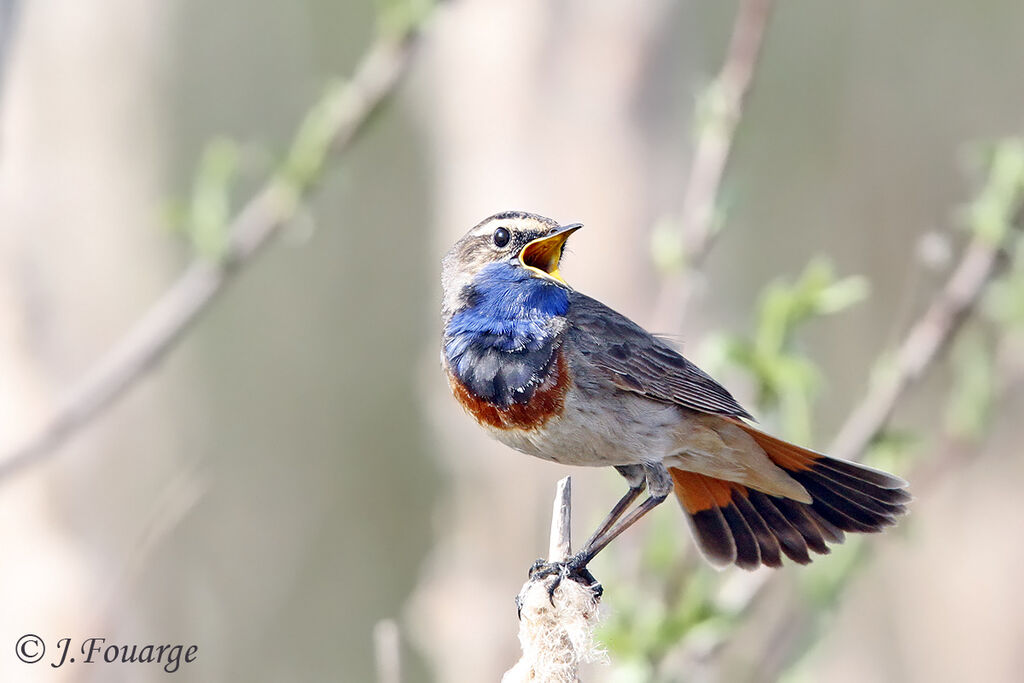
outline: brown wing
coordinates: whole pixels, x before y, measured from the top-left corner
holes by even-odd
[[[699,411],[732,417],[752,419],[727,390],[676,351],[625,317],[590,297],[574,291],[570,295],[569,317],[570,321],[570,344],[595,368],[604,373],[620,388],[659,400]]]

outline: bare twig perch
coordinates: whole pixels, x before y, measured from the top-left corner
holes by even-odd
[[[218,261],[198,258],[145,314],[70,390],[49,421],[0,459],[0,480],[50,455],[55,449],[104,411],[158,365],[237,274],[298,212],[319,178],[329,154],[345,152],[383,102],[391,95],[408,67],[420,27],[412,23],[399,35],[387,34],[376,41],[362,59],[350,81],[328,92],[298,133],[284,168],[263,186],[228,225],[223,251]]]
[[[598,615],[598,596],[593,589],[570,579],[562,580],[552,594],[548,591],[556,576],[528,579],[517,597],[520,615],[520,628],[519,635],[523,656],[502,678],[503,683],[547,682],[552,683],[575,683],[578,679],[578,668],[581,663],[598,660],[603,655],[594,646],[593,631]],[[564,562],[571,553],[570,523],[571,519],[571,479],[567,477],[558,482],[553,508],[548,562]]]

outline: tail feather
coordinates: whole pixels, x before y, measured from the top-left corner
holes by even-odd
[[[837,496],[853,505],[858,509],[866,513],[889,519],[892,524],[898,516],[906,512],[906,506],[902,504],[886,503],[879,501],[859,492],[855,489],[843,485],[812,472],[802,477],[798,475],[797,477],[812,496],[816,496],[815,492],[822,492],[820,496]]]
[[[722,514],[729,526],[736,548],[735,565],[745,569],[757,569],[762,563],[759,545],[750,525],[735,503],[731,503],[722,509]]]
[[[815,468],[819,474],[833,482],[858,491],[882,502],[893,504],[901,504],[909,502],[912,498],[905,489],[907,485],[903,480],[894,478],[898,483],[893,486],[893,482],[880,483],[874,475],[878,471],[869,467],[825,457]],[[848,465],[853,467],[843,467]]]
[[[772,503],[786,516],[788,520],[801,534],[810,549],[820,554],[827,554],[829,550],[826,540],[833,540],[836,536],[835,531],[830,524],[822,524],[820,519],[815,518],[813,506],[784,498],[771,497]]]
[[[734,563],[737,557],[736,541],[722,509],[728,505],[731,498],[732,483],[699,475],[689,476],[691,473],[670,469],[676,495],[688,514],[691,529],[701,551],[714,566],[724,566]]]
[[[781,555],[782,551],[780,542],[764,519],[751,503],[749,498],[735,493],[732,499],[740,514],[745,519],[757,542],[760,555],[761,564],[772,567],[778,567],[782,565]]]
[[[808,505],[803,510],[804,514],[812,519],[822,531],[827,542],[837,544],[845,542],[845,534],[844,530],[834,525],[826,519],[812,506]]]
[[[833,511],[842,519],[848,521],[844,523],[834,522],[841,528],[845,528],[846,524],[852,525],[854,531],[871,532],[879,531],[895,523],[895,516],[884,512],[878,513],[856,503],[840,491],[835,490],[819,479],[812,477],[799,477],[801,483],[814,499],[812,506],[818,509],[826,508]]]
[[[808,481],[815,485],[826,488],[836,495],[840,495],[846,499],[864,509],[877,514],[894,518],[906,512],[906,505],[902,502],[892,502],[883,500],[857,487],[848,485],[830,476],[824,476],[817,472],[812,471],[804,473],[800,473],[794,477],[801,480],[801,475]],[[896,490],[905,495],[905,491]]]
[[[899,490],[904,489],[909,485],[904,479],[880,470],[858,463],[823,456],[819,456],[825,461],[821,464],[824,468],[851,476],[858,480],[874,484],[878,489],[887,490]],[[910,496],[906,492],[902,491],[903,495]]]
[[[766,523],[778,542],[783,553],[793,561],[803,565],[811,562],[808,545],[804,536],[772,502],[772,498],[756,490],[750,490],[748,499],[752,506]]]
[[[864,519],[853,510],[840,497],[823,494],[819,491],[811,494],[816,497],[810,507],[823,518],[840,530],[845,531],[868,533],[880,531],[882,527],[877,523],[873,524],[868,520]]]
[[[829,543],[842,543],[846,532],[873,533],[895,524],[898,517],[904,514],[911,498],[905,489],[906,482],[893,475],[855,463],[837,460],[783,441],[737,421],[771,460],[804,488],[812,500],[808,503],[754,489],[748,486],[670,466],[676,495],[689,518],[691,529],[700,549],[713,564],[721,566],[733,564],[750,570],[763,565],[775,567],[782,565],[782,554],[801,565],[811,562],[810,552],[829,554]]]
[[[689,519],[693,533],[700,549],[705,556],[713,565],[721,567],[734,563],[737,555],[735,539],[720,507],[714,507],[690,515]]]

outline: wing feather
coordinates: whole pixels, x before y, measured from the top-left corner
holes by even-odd
[[[569,295],[570,341],[591,366],[600,371],[617,387],[660,401],[677,404],[693,410],[739,418],[752,419],[727,390],[672,348],[625,317],[590,297],[574,291]]]

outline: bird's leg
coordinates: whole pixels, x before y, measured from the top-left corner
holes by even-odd
[[[672,490],[673,484],[667,469],[660,463],[653,465],[646,465],[642,466],[650,493],[649,497],[633,510],[618,524],[592,539],[575,555],[567,561],[568,568],[571,572],[585,569],[591,560],[613,540],[645,515],[664,501]],[[635,493],[639,494],[641,489]]]
[[[615,522],[619,520],[632,503],[640,496],[646,485],[646,477],[642,465],[626,465],[614,467],[627,481],[629,489],[623,497],[618,501],[598,528],[582,547],[588,548],[609,531]]]
[[[582,547],[589,548],[617,522],[629,507],[639,496],[645,488],[647,478],[643,466],[636,464],[614,467],[626,480],[630,488],[615,505],[598,528]],[[531,567],[528,574],[531,579],[545,578],[549,576],[555,576],[548,589],[549,597],[553,602],[553,594],[564,578],[570,577],[591,588],[598,598],[604,590],[585,566],[578,567],[570,572],[568,562],[550,562],[539,558]]]
[[[601,526],[578,553],[563,562],[547,562],[539,559],[530,569],[529,577],[533,579],[556,576],[548,590],[552,601],[554,592],[564,578],[570,578],[592,588],[597,596],[601,595],[602,588],[587,568],[590,561],[615,538],[666,499],[673,486],[671,478],[666,468],[659,463],[652,465],[635,465],[615,468],[630,482],[630,489],[616,505]],[[651,495],[615,525],[628,507],[643,491],[646,483]]]

